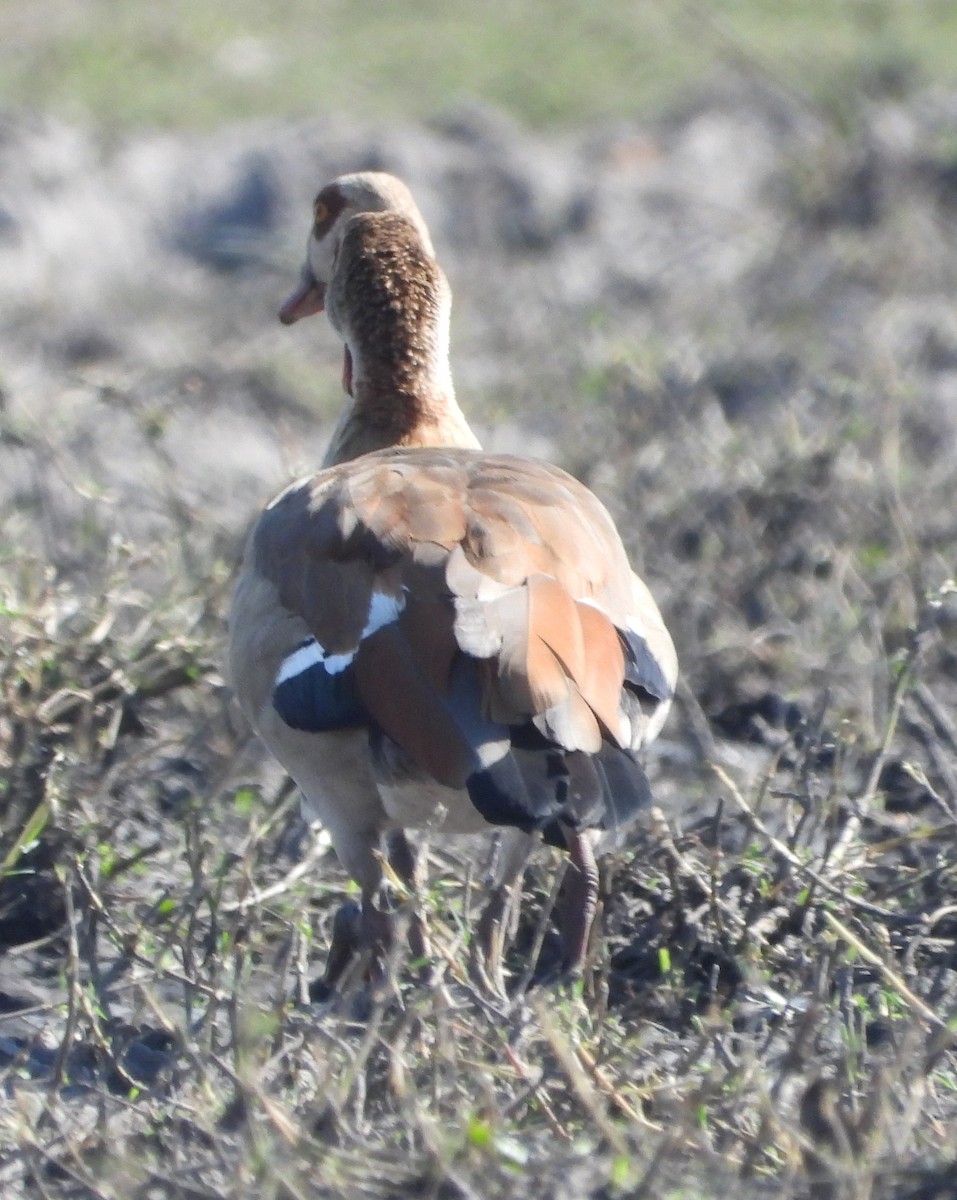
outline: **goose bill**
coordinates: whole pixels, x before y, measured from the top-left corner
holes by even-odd
[[[290,325],[303,318],[323,312],[325,304],[325,288],[307,269],[303,274],[299,285],[282,304],[278,314],[281,322],[286,325]]]

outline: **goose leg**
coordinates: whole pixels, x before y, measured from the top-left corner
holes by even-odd
[[[415,900],[421,894],[425,881],[423,866],[424,849],[415,847],[401,828],[387,834],[386,844],[389,861],[396,874]],[[411,914],[408,938],[410,952],[413,962],[422,962],[430,957],[431,949],[426,921],[416,903]]]
[[[341,906],[334,918],[330,948],[324,973],[311,990],[314,999],[327,996],[340,982],[358,955],[366,956],[369,981],[375,983],[384,977],[386,961],[395,939],[395,919],[388,896],[381,863],[371,847],[378,839],[371,835],[344,850],[349,857],[347,868],[362,888],[361,905],[351,900]],[[404,886],[414,895],[420,891],[423,881],[420,856],[403,830],[392,830],[385,837],[388,862]],[[411,957],[418,962],[429,956],[430,948],[425,922],[418,910],[412,912],[408,938]]]
[[[563,832],[572,865],[566,879],[561,915],[563,945],[563,975],[574,978],[582,974],[598,903],[599,875],[595,855],[595,847],[600,836],[599,831],[592,829],[576,830],[563,825]]]
[[[344,981],[347,992],[356,978],[360,963],[365,963],[363,977],[374,983],[383,977],[386,956],[392,943],[393,922],[391,914],[379,906],[377,899],[381,889],[363,889],[361,904],[350,900],[341,905],[334,916],[330,945],[323,974],[309,986],[310,999],[314,1002],[326,1002]]]
[[[527,834],[511,831],[503,835],[493,885],[478,922],[470,948],[470,974],[474,982],[485,994],[498,998],[506,998],[503,968],[503,958],[506,938],[510,935],[523,873],[535,839]]]
[[[313,1000],[329,994],[336,986],[360,948],[362,937],[362,910],[360,905],[353,901],[347,901],[338,910],[333,920],[331,940],[324,973],[311,989]]]
[[[336,989],[360,956],[365,960],[367,977],[374,981],[382,978],[388,953],[394,939],[394,920],[384,896],[385,889],[381,858],[378,852],[379,836],[377,831],[349,832],[336,837],[333,832],[333,844],[341,863],[350,876],[361,886],[361,903],[349,901],[342,905],[334,917],[330,947],[323,975],[309,988],[312,1000],[324,1000]]]

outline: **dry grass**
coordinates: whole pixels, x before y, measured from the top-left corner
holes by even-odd
[[[522,400],[520,435],[550,435],[553,452],[607,496],[677,633],[686,685],[651,770],[662,815],[605,865],[602,939],[580,990],[522,992],[500,1009],[474,993],[463,972],[486,849],[472,844],[433,848],[426,907],[436,938],[429,985],[395,963],[395,996],[337,1010],[306,1002],[348,882],[297,815],[296,798],[238,721],[220,672],[230,565],[262,482],[241,458],[272,439],[307,446],[303,412],[277,381],[251,371],[237,306],[273,282],[169,262],[149,283],[195,332],[174,364],[137,358],[136,312],[108,330],[131,345],[77,362],[54,339],[33,392],[20,355],[0,424],[4,476],[0,738],[0,1184],[4,1195],[63,1200],[356,1197],[800,1197],[816,1200],[925,1200],[953,1195],[957,1136],[957,726],[953,388],[956,341],[945,305],[953,280],[953,150],[893,100],[867,124],[788,141],[741,213],[686,184],[688,155],[708,130],[760,142],[750,104],[692,112],[658,140],[653,187],[626,194],[649,144],[622,139],[599,218],[526,245],[468,218],[469,188],[455,209],[477,241],[454,262],[467,312],[469,279],[508,269],[516,290],[470,329],[485,360],[514,355],[525,373],[482,405]],[[624,263],[585,314],[559,284],[599,260],[617,197],[639,237],[640,262]],[[556,863],[544,853],[528,873],[526,910],[508,967],[517,986],[537,943],[548,949]],[[910,151],[877,135],[911,120]],[[15,334],[45,314],[23,303],[10,320]],[[802,120],[774,111],[768,146]],[[718,251],[749,250],[736,276]],[[703,252],[677,254],[704,229]]]
[[[533,992],[498,1010],[472,991],[463,972],[472,906],[483,878],[476,847],[433,852],[427,907],[438,945],[430,985],[416,985],[396,963],[396,997],[383,998],[361,1019],[305,1003],[334,911],[349,888],[319,841],[311,851],[291,794],[236,724],[218,668],[227,573],[190,567],[173,538],[139,553],[103,538],[97,577],[60,582],[22,556],[7,563],[0,747],[5,776],[0,928],[8,948],[2,965],[0,1175],[6,1194],[65,1197],[350,1196],[634,1196],[746,1194],[866,1197],[945,1194],[957,1123],[955,892],[957,888],[957,739],[949,713],[953,585],[909,597],[901,622],[901,585],[855,584],[857,620],[885,645],[865,697],[854,665],[832,682],[841,699],[776,701],[754,683],[807,668],[793,650],[746,681],[735,622],[722,621],[723,653],[695,642],[693,613],[674,603],[674,621],[685,630],[686,668],[709,705],[710,722],[687,694],[659,789],[666,809],[683,788],[696,799],[670,829],[654,819],[636,845],[606,864],[604,930],[584,987],[570,992]],[[818,456],[788,457],[790,493],[782,485],[776,437],[751,442],[766,464],[761,485],[710,490],[733,544],[733,579],[711,564],[696,603],[744,611],[757,577],[776,613],[833,651],[834,574],[818,565],[863,532],[853,513],[880,515],[881,476],[833,478]],[[818,498],[839,487],[841,521],[809,516],[818,541],[803,607],[789,613],[802,525],[791,524],[786,555],[768,556],[769,512],[811,488]],[[517,980],[537,939],[547,941],[551,870],[544,861],[530,873],[529,903],[510,966]],[[656,520],[682,531],[681,546],[700,545],[687,531],[703,518],[700,494],[673,491]],[[202,561],[205,534],[193,528],[191,562]],[[908,543],[922,537],[909,509]]]

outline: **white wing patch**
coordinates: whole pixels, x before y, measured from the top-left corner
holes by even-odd
[[[281,662],[275,681],[275,687],[321,663],[327,675],[336,675],[346,670],[353,661],[358,648],[350,652],[329,655],[314,637],[301,644]],[[406,605],[404,594],[398,597],[373,592],[368,617],[360,637],[360,642],[380,629],[396,621]]]
[[[362,634],[363,639],[369,636],[381,628],[396,621],[406,605],[404,590],[403,595],[396,597],[376,592],[372,594],[369,616]]]
[[[283,660],[275,681],[276,686],[308,669],[312,666],[324,660],[324,653],[315,639],[310,639],[301,645]]]

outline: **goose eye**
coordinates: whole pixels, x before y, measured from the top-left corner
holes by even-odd
[[[320,200],[315,203],[314,210],[314,221],[317,226],[323,223],[329,215],[329,209],[327,204]]]

